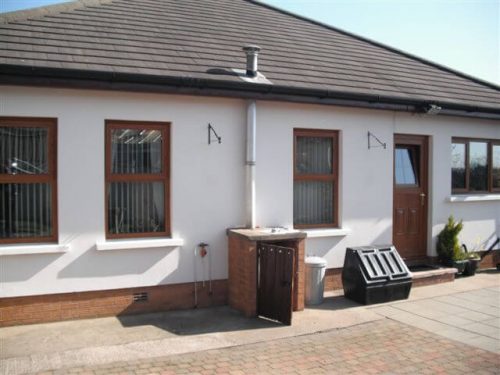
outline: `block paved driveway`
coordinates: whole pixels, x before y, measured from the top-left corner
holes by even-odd
[[[372,322],[332,331],[280,339],[253,344],[166,357],[140,360],[129,362],[119,362],[87,368],[82,367],[42,373],[49,374],[203,374],[342,374],[353,373],[376,374],[498,374],[500,369],[500,355],[454,341],[433,333],[386,318]]]

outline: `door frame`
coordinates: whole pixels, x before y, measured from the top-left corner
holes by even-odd
[[[421,146],[419,158],[419,170],[420,184],[419,184],[425,195],[425,203],[422,216],[423,230],[421,236],[423,245],[425,246],[425,257],[429,258],[429,239],[430,215],[431,211],[430,204],[430,188],[429,184],[430,180],[430,138],[428,135],[416,134],[408,134],[394,133],[393,152],[393,198],[392,219],[393,223],[392,228],[392,241],[395,242],[395,228],[394,224],[395,216],[396,183],[395,168],[395,151],[397,145],[410,145]],[[409,262],[411,263],[412,259],[410,257]]]

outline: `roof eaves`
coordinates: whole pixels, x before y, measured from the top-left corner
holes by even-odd
[[[6,24],[6,23],[23,21],[38,17],[48,16],[62,12],[69,11],[85,7],[110,3],[114,0],[74,0],[63,3],[55,4],[45,6],[10,12],[0,14],[0,24]]]
[[[274,100],[318,104],[329,104],[356,107],[424,113],[423,109],[431,103],[442,107],[442,114],[450,114],[458,116],[479,117],[500,120],[500,107],[474,106],[461,103],[428,101],[424,99],[384,96],[374,94],[346,92],[326,89],[307,88],[273,85],[258,85],[245,82],[229,81],[190,77],[175,77],[151,75],[70,69],[52,68],[38,68],[30,66],[8,65],[0,65],[0,84],[8,85],[10,84],[21,85],[114,90],[129,91],[152,92],[246,98],[261,100]]]
[[[293,17],[317,25],[343,34],[356,39],[390,51],[418,61],[427,65],[429,65],[446,72],[454,74],[458,76],[482,85],[486,86],[495,90],[500,91],[500,86],[488,81],[472,76],[449,67],[426,59],[402,50],[356,34],[307,17],[267,4],[257,0],[244,0],[246,1]]]

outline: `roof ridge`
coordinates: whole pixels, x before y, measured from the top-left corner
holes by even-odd
[[[110,3],[114,0],[68,0],[68,2],[48,5],[32,8],[8,12],[0,14],[0,24],[4,24],[17,21],[24,21],[31,18],[50,15],[65,11],[69,11],[80,8],[90,6],[94,6],[102,4]]]
[[[374,40],[334,26],[295,13],[257,0],[243,0],[251,3],[264,7],[308,22],[341,33],[345,35],[359,40],[404,56],[409,58],[434,67],[482,85],[500,91],[500,85],[482,79],[457,70],[453,68],[446,66],[399,49]]]

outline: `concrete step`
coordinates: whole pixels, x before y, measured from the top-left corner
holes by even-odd
[[[423,267],[411,267],[413,278],[413,287],[418,287],[436,284],[448,282],[451,282],[455,280],[455,274],[459,271],[455,268],[450,267],[428,266]]]

